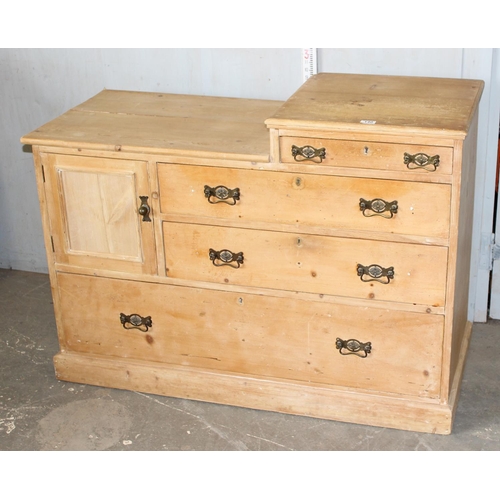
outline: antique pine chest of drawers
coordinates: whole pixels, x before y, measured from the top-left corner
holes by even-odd
[[[467,316],[478,104],[484,83],[470,80],[331,74],[312,77],[286,102],[106,90],[21,139],[33,149],[60,348],[54,359],[57,378],[69,381],[343,421],[435,433],[450,433],[471,331]]]

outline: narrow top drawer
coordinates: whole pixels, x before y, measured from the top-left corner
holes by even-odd
[[[415,172],[419,172],[430,175],[434,172],[442,174],[452,174],[453,147],[445,147],[360,141],[296,137],[280,137],[280,162],[287,163],[321,164],[330,166]]]

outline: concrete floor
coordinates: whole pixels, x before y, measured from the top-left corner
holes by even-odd
[[[500,450],[500,322],[492,321],[487,324],[475,324],[453,431],[449,437],[335,422],[164,397],[56,381],[51,359],[58,349],[48,275],[0,269],[0,300],[2,316],[0,327],[0,450],[303,450]]]

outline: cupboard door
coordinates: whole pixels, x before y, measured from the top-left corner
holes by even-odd
[[[152,219],[146,162],[60,155],[42,154],[41,158],[44,171],[45,188],[55,259],[57,263],[100,269],[151,274],[156,272],[154,234]]]

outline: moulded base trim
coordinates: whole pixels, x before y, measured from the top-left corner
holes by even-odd
[[[406,399],[402,397],[351,392],[309,384],[289,381],[266,379],[204,370],[165,364],[66,352],[62,352],[53,357],[57,378],[66,381],[187,399],[258,409],[352,423],[428,433],[451,434],[454,405]]]

